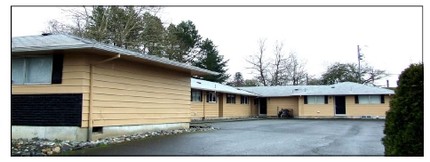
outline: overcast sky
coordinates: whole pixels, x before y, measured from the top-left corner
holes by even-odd
[[[245,61],[249,55],[256,54],[258,47],[257,40],[266,38],[268,56],[272,53],[275,41],[284,42],[284,53],[295,52],[299,58],[306,63],[305,68],[311,75],[318,77],[324,72],[328,66],[335,62],[348,63],[357,63],[357,45],[361,45],[364,56],[363,62],[378,69],[386,70],[391,76],[376,83],[385,86],[386,79],[390,80],[390,86],[395,86],[399,74],[412,63],[422,62],[422,12],[420,7],[164,7],[158,15],[165,24],[173,23],[177,24],[182,21],[189,20],[193,21],[202,37],[211,39],[218,48],[219,53],[229,60],[228,66],[229,72],[232,76],[236,72],[242,72],[246,80],[251,78],[255,75],[247,69],[250,65]],[[33,35],[38,35],[45,30],[49,20],[54,19],[65,20],[65,14],[60,8],[56,7],[43,8],[39,7],[12,7],[12,36]]]

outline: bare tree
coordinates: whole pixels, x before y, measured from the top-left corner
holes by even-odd
[[[264,58],[264,54],[266,49],[265,46],[265,39],[259,39],[258,42],[258,53],[253,55],[250,55],[249,59],[246,59],[247,62],[251,64],[251,67],[248,68],[258,72],[257,80],[265,86],[268,86],[268,77],[267,73],[269,64],[268,65],[266,61]]]
[[[271,64],[271,69],[269,73],[271,74],[271,85],[285,85],[285,84],[287,77],[284,72],[288,69],[289,66],[288,61],[283,52],[283,43],[281,42],[276,41],[274,51],[275,59],[273,64]]]
[[[63,33],[68,33],[69,29],[68,26],[56,20],[51,20],[48,22],[48,26],[44,31],[44,33],[52,33],[56,34]]]
[[[283,50],[284,46],[283,42],[276,41],[273,52],[274,59],[273,62],[265,59],[265,40],[259,39],[259,50],[257,54],[249,56],[250,59],[246,61],[252,65],[249,69],[251,69],[258,72],[257,80],[265,86],[290,85],[297,85],[306,84],[306,79],[307,73],[304,66],[305,64],[303,61],[299,60],[297,56],[294,52],[290,52],[288,56],[286,56]]]
[[[304,61],[300,61],[297,56],[294,52],[291,52],[288,57],[288,65],[287,70],[288,80],[289,84],[296,85],[301,85],[306,83],[306,79],[307,73],[304,68],[305,63],[302,62]]]
[[[387,72],[383,70],[375,69],[373,67],[366,64],[364,64],[362,68],[361,74],[362,72],[362,78],[358,81],[363,84],[368,84],[375,85],[374,82],[375,80],[379,80],[383,78],[388,76]]]

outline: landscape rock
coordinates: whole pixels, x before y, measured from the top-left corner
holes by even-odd
[[[60,153],[70,151],[88,148],[117,143],[126,142],[157,136],[172,135],[189,132],[206,131],[214,130],[217,129],[209,125],[191,125],[189,129],[168,130],[164,130],[152,132],[146,132],[137,134],[129,135],[124,135],[116,137],[99,139],[92,141],[72,141],[64,140],[66,141],[58,140],[52,140],[36,138],[28,139],[11,139],[11,156],[44,156],[62,154]]]
[[[51,150],[55,153],[60,153],[61,149],[58,145],[57,147],[56,147],[53,149]]]

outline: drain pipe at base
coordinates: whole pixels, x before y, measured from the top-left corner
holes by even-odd
[[[106,59],[99,62],[93,63],[90,64],[90,80],[89,85],[90,83],[89,92],[89,104],[88,121],[88,128],[87,137],[87,141],[92,141],[92,136],[93,122],[92,118],[93,102],[93,88],[94,78],[93,76],[94,66],[104,63],[120,58],[120,54],[117,54],[117,55],[111,58]]]

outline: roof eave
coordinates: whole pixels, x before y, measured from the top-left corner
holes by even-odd
[[[94,46],[90,45],[70,45],[68,46],[56,46],[38,47],[16,47],[11,49],[12,53],[25,52],[45,51],[56,50],[63,50],[76,49],[80,49],[91,48]]]
[[[128,51],[124,52],[123,50],[116,49],[120,47],[112,47],[98,43],[94,44],[81,44],[75,45],[61,46],[57,46],[35,47],[18,47],[12,48],[12,53],[30,52],[41,51],[63,50],[82,49],[94,49],[119,54],[117,53],[122,54],[133,57],[145,60],[167,65],[189,71],[192,75],[200,75],[198,76],[207,75],[219,75],[219,73],[208,70],[195,67],[194,67],[173,61],[169,60],[163,60],[162,62],[161,58],[155,59],[150,57],[152,56],[140,57],[134,54],[131,54],[135,52]]]
[[[249,93],[251,94],[241,93],[233,92],[229,91],[217,90],[207,88],[195,87],[190,87],[193,89],[199,90],[210,91],[223,93],[236,94],[240,95],[255,96],[259,96],[254,94]]]

